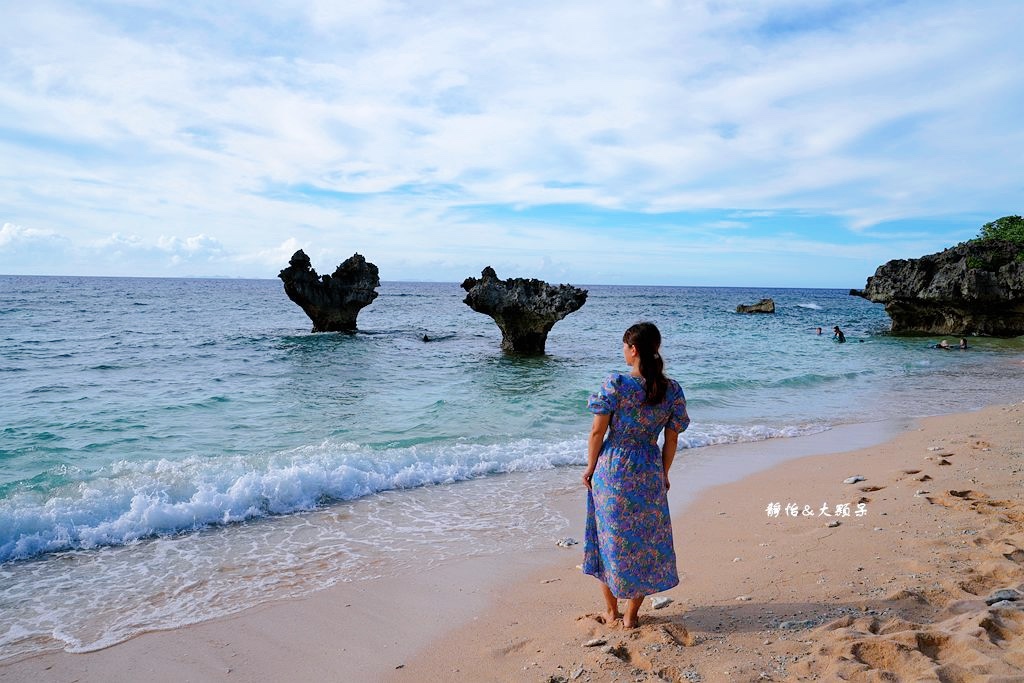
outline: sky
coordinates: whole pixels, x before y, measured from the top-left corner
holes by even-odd
[[[277,0],[273,2],[0,0],[0,274],[274,278],[300,247],[323,274],[357,251],[379,267],[382,280],[460,281],[491,264],[500,277],[538,277],[554,283],[818,287],[862,287],[877,266],[891,259],[919,257],[976,236],[982,223],[1024,211],[1024,78],[1019,49],[1024,3],[1017,0],[691,0],[448,2]]]

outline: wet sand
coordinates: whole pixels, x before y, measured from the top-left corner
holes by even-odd
[[[906,423],[882,423],[837,429],[810,437],[683,452],[673,468],[673,517],[681,584],[664,594],[672,603],[656,611],[646,604],[637,630],[597,622],[601,601],[595,580],[579,572],[580,546],[462,559],[417,573],[338,585],[299,599],[267,604],[227,618],[140,636],[93,654],[44,654],[0,665],[0,680],[89,681],[260,681],[303,680],[400,681],[849,680],[1024,681],[1024,600],[989,606],[984,602],[996,589],[1024,588],[1024,403]],[[566,535],[582,538],[582,493],[569,469],[551,497],[569,520]],[[850,475],[863,475],[863,482],[843,484]],[[779,503],[778,517],[768,513],[771,503]]]

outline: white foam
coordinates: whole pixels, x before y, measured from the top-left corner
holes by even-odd
[[[488,444],[461,442],[382,449],[329,441],[274,454],[147,461],[139,463],[124,461],[46,493],[35,490],[16,491],[0,504],[0,562],[58,551],[124,544],[144,538],[317,508],[326,502],[352,500],[384,491],[458,482],[501,473],[529,472],[585,463],[586,443],[582,437],[558,441],[527,439]],[[798,436],[827,429],[824,425],[776,427],[763,426],[693,425],[680,439],[683,448]]]
[[[815,310],[823,310],[821,305],[811,302],[809,303],[797,303],[796,306],[802,308],[810,309]]]
[[[385,493],[324,507],[308,513],[275,516],[256,523],[210,529],[201,533],[161,536],[131,544],[65,552],[49,560],[0,564],[0,612],[0,659],[56,649],[85,653],[106,647],[148,630],[171,628],[230,614],[260,603],[297,597],[340,581],[357,581],[428,568],[455,558],[545,547],[564,534],[567,521],[550,506],[551,495],[578,481],[575,472],[564,468]]]
[[[733,443],[746,443],[778,438],[790,438],[819,433],[831,429],[830,425],[819,423],[810,423],[801,425],[778,427],[772,427],[764,425],[753,425],[741,428],[729,425],[701,425],[700,429],[687,430],[680,438],[681,443],[687,448],[692,448]]]
[[[0,563],[0,602],[11,608],[0,612],[0,659],[55,649],[82,653],[108,646],[148,630],[168,628],[226,615],[269,600],[287,599],[331,584],[419,570],[454,558],[513,549],[546,547],[565,532],[566,521],[550,505],[551,492],[577,487],[576,473],[561,466],[584,464],[587,441],[581,436],[559,441],[524,439],[502,444],[448,443],[377,450],[348,443],[326,442],[277,454],[137,463],[121,462],[54,492],[48,500],[23,491],[0,506],[0,524],[8,557],[53,549],[65,550],[50,560]],[[695,424],[680,438],[683,448],[793,436],[825,430],[825,426],[747,427]],[[187,534],[171,532],[316,507],[313,512],[272,516],[262,522]],[[324,506],[325,500],[344,496],[352,501]],[[493,472],[515,473],[502,477],[482,477]]]

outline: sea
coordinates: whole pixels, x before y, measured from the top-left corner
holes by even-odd
[[[0,281],[0,660],[53,650],[89,652],[146,632],[220,617],[264,602],[304,595],[342,581],[368,581],[476,555],[550,546],[567,524],[544,492],[575,485],[586,454],[587,399],[610,371],[622,370],[621,333],[638,320],[654,321],[662,331],[667,373],[683,385],[692,422],[680,440],[680,461],[720,445],[794,438],[859,423],[963,411],[1024,399],[1024,339],[971,338],[969,351],[932,349],[939,337],[890,337],[885,309],[840,290],[579,285],[590,291],[586,305],[553,326],[542,358],[503,354],[494,321],[467,308],[457,283],[384,282],[375,301],[360,313],[357,333],[310,333],[311,323],[274,280],[1,276]],[[776,314],[740,315],[734,307],[773,297]],[[832,325],[843,328],[846,344],[832,342]]]

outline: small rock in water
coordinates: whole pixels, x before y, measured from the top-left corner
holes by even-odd
[[[582,645],[585,647],[595,647],[604,645],[608,642],[602,638],[595,638],[590,640],[589,640]]]
[[[568,547],[579,544],[575,538],[567,537],[560,539],[555,543],[559,547]]]
[[[652,605],[653,609],[660,609],[672,603],[674,601],[670,598],[666,597],[656,597],[652,599]]]
[[[843,484],[851,484],[866,480],[865,476],[859,475],[854,475],[843,480]]]

